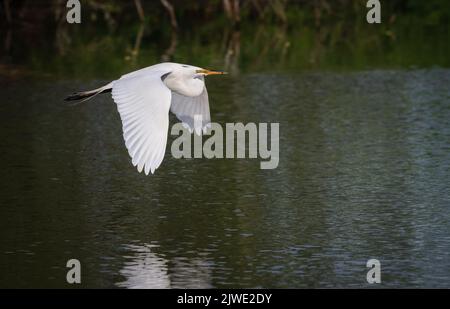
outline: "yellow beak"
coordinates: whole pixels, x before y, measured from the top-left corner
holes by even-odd
[[[200,69],[195,72],[206,75],[219,75],[228,74],[227,72],[221,71],[217,71],[202,69]]]

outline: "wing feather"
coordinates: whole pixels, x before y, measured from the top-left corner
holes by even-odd
[[[167,72],[157,71],[144,74],[131,75],[125,76],[114,82],[112,90],[112,96],[117,106],[122,121],[123,135],[128,152],[132,160],[132,164],[137,167],[139,172],[144,171],[146,175],[153,173],[160,165],[164,157],[167,140],[168,128],[169,124],[168,113],[170,109],[172,93],[161,80],[161,76]]]

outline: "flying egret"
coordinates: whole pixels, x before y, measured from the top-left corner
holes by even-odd
[[[82,101],[87,100],[99,94],[110,92],[121,117],[124,141],[133,164],[140,172],[144,171],[146,175],[153,173],[160,165],[164,157],[167,139],[169,120],[169,110],[192,131],[199,135],[210,123],[210,114],[208,96],[204,79],[205,75],[226,74],[226,72],[208,70],[194,66],[175,63],[161,63],[132,72],[102,87],[89,91],[75,93],[67,97],[66,101]],[[199,119],[202,121],[194,121],[194,118]]]

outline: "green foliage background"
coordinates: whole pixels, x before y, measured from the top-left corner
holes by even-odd
[[[144,19],[140,20],[135,1],[82,1],[82,24],[70,24],[66,22],[66,1],[9,1],[8,14],[5,5],[7,1],[3,0],[0,16],[4,17],[0,32],[4,47],[0,55],[0,71],[2,75],[31,74],[85,78],[115,76],[135,68],[163,61],[173,61],[229,70],[233,73],[262,71],[355,70],[449,66],[449,22],[450,2],[437,0],[381,1],[382,24],[367,24],[366,19],[367,9],[365,0],[326,0],[307,1],[267,0],[239,1],[239,11],[232,17],[224,6],[226,0],[200,1],[170,1],[175,13],[178,28],[172,28],[168,11],[160,1],[142,1]]]

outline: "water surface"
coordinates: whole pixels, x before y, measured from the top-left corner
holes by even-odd
[[[382,287],[450,287],[450,70],[437,68],[418,70],[384,70],[353,73],[253,73],[208,81],[213,121],[223,124],[230,122],[280,122],[280,161],[277,170],[259,170],[259,160],[193,159],[173,159],[169,147],[162,165],[152,177],[137,173],[130,163],[122,138],[119,116],[109,94],[75,107],[65,106],[60,99],[75,90],[94,88],[106,82],[101,80],[87,82],[22,79],[0,82],[0,120],[2,149],[0,156],[2,175],[0,185],[0,287],[71,287],[65,280],[67,259],[78,258],[82,265],[82,287],[179,287],[262,287],[269,288],[296,287],[366,287],[367,259],[380,259],[382,267]]]

